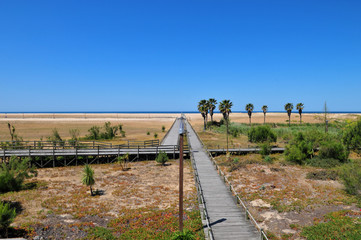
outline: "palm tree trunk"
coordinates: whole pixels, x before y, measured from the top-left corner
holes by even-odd
[[[204,130],[203,131],[207,130],[206,129],[206,117],[204,117]]]
[[[300,114],[300,125],[302,122],[302,114]]]
[[[249,117],[249,124],[251,127],[251,117]]]
[[[290,126],[290,114],[289,116],[289,128]]]
[[[229,151],[228,146],[228,120],[226,120],[226,135],[227,149],[227,156]]]
[[[211,122],[213,122],[213,112],[211,115]]]
[[[266,113],[264,113],[264,125],[266,121]]]

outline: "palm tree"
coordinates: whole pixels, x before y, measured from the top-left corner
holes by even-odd
[[[248,113],[249,119],[249,123],[251,127],[251,117],[254,107],[255,106],[251,103],[250,103],[246,105],[245,109]]]
[[[289,119],[289,127],[290,125],[290,121],[291,113],[293,109],[293,104],[291,103],[286,103],[284,107],[287,112]]]
[[[219,107],[220,112],[223,114],[224,121],[226,122],[226,129],[227,147],[227,155],[228,153],[228,131],[229,119],[229,115],[231,112],[231,108],[233,104],[230,100],[222,100],[224,101],[220,102]]]
[[[299,103],[296,105],[296,109],[299,111],[300,119],[300,125],[302,121],[302,111],[304,108],[304,104],[303,103]]]
[[[201,100],[198,104],[198,110],[201,114],[204,119],[204,131],[206,130],[206,126],[208,111],[208,105],[207,100]]]
[[[213,98],[210,98],[208,101],[209,113],[211,117],[211,122],[213,122],[213,117],[214,109],[216,108],[217,100]]]
[[[264,114],[264,125],[266,121],[266,113],[268,110],[268,106],[267,105],[263,105],[262,108],[262,110]]]
[[[84,167],[83,172],[82,183],[90,187],[91,196],[93,196],[92,185],[96,184],[95,183],[94,176],[94,172],[92,168],[87,164]]]

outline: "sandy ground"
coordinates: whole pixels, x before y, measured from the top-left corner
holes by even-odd
[[[10,139],[7,123],[11,123],[16,129],[16,133],[25,140],[38,140],[41,138],[45,139],[52,134],[52,129],[56,128],[59,132],[62,138],[66,139],[70,138],[69,129],[80,129],[80,136],[84,137],[88,133],[88,129],[94,125],[103,126],[105,122],[109,121],[113,125],[122,124],[127,136],[122,140],[149,140],[154,139],[154,133],[158,133],[158,139],[160,139],[166,134],[161,131],[163,125],[168,130],[177,116],[181,114],[88,114],[7,114],[2,113],[0,116],[0,140],[5,141]],[[266,122],[273,123],[285,123],[288,119],[287,113],[266,113]],[[304,123],[320,123],[324,121],[324,114],[311,114],[305,113],[301,116]],[[201,129],[203,125],[203,119],[200,113],[194,113],[185,115],[197,130]],[[349,119],[355,119],[361,116],[361,114],[328,114],[329,121]],[[249,123],[248,113],[231,113],[230,118],[232,122],[243,123]],[[263,123],[264,119],[263,113],[252,113],[252,123]],[[296,124],[299,122],[299,114],[292,112],[291,119],[291,123]],[[218,121],[222,119],[222,114],[217,113],[212,117]],[[145,134],[149,131],[150,135]],[[210,116],[207,118],[210,120]]]
[[[288,123],[288,116],[286,112],[282,113],[272,113],[266,113],[266,123]],[[302,123],[324,123],[324,114],[304,113],[302,115]],[[194,127],[198,130],[203,127],[203,119],[201,114],[186,114],[187,118]],[[329,121],[341,120],[350,119],[356,119],[361,116],[361,114],[326,114]],[[230,113],[230,121],[238,123],[249,123],[249,118],[247,113]],[[264,123],[264,113],[253,113],[251,119],[252,123]],[[291,124],[295,124],[299,123],[300,118],[298,113],[291,113]],[[222,118],[222,114],[217,113],[212,116],[215,121],[220,121]],[[210,121],[210,116],[208,116],[208,121]]]
[[[52,130],[56,128],[63,139],[70,139],[69,129],[79,129],[81,138],[88,134],[88,129],[95,125],[102,127],[104,123],[109,121],[113,125],[123,124],[123,129],[126,133],[126,137],[118,140],[150,140],[155,139],[153,134],[158,133],[158,139],[162,139],[168,129],[170,128],[176,117],[181,116],[178,114],[55,114],[54,116],[49,114],[24,114],[24,119],[22,114],[7,114],[6,119],[4,114],[0,114],[0,141],[10,140],[10,136],[8,127],[8,123],[12,124],[16,129],[16,133],[25,140],[40,140],[42,137],[44,141],[52,134]],[[165,126],[165,132],[162,132],[162,126]],[[146,135],[148,131],[150,135]]]

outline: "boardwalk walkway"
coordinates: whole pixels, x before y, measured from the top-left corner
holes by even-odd
[[[179,132],[180,118],[177,118],[171,128],[167,133],[167,134],[164,138],[161,143],[161,145],[178,145]]]
[[[243,239],[247,240],[260,239],[260,235],[255,228],[245,217],[245,215],[237,205],[229,190],[219,176],[197,136],[188,122],[186,122],[187,129],[191,148],[193,152],[195,163],[198,170],[198,174],[203,191],[205,202],[210,220],[210,224],[212,229],[213,235],[216,240],[223,239]]]

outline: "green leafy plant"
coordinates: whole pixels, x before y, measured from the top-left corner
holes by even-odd
[[[249,118],[249,124],[251,127],[251,119],[252,113],[254,109],[254,105],[252,103],[248,103],[245,108],[246,112],[247,111]]]
[[[266,156],[270,154],[271,154],[271,150],[272,148],[270,144],[268,143],[270,142],[266,142],[260,145],[260,153],[262,156]]]
[[[343,134],[343,139],[342,137],[343,142],[347,147],[348,148],[356,151],[360,151],[361,145],[361,117],[358,121],[350,123],[345,127]]]
[[[345,146],[341,143],[337,141],[332,139],[329,139],[321,143],[319,151],[319,157],[322,158],[331,158],[339,160],[341,162],[346,162],[348,159],[349,152],[347,150]]]
[[[306,227],[304,227],[302,231],[301,236],[306,238],[309,240],[327,240],[331,239],[338,240],[355,240],[360,239],[361,227],[361,219],[353,217],[347,216],[351,212],[344,211],[339,212],[335,212],[327,214],[322,220],[322,222],[315,222],[315,225]]]
[[[92,126],[89,130],[88,128],[89,135],[87,135],[87,138],[92,140],[96,140],[100,139],[100,127],[98,126]]]
[[[22,189],[24,180],[28,178],[30,178],[37,175],[37,171],[33,168],[29,168],[29,163],[30,159],[28,158],[21,159],[13,155],[10,159],[9,163],[5,163],[5,162],[0,165],[0,192],[2,192],[17,191]]]
[[[154,133],[154,138],[157,139],[158,138],[158,134],[156,133]]]
[[[267,142],[265,141],[271,142],[275,142],[277,141],[277,137],[275,133],[273,132],[269,126],[263,125],[265,126],[259,126],[252,128],[251,129],[248,133],[248,140],[251,142]]]
[[[150,134],[149,130],[146,134],[149,135],[150,135]]]
[[[87,164],[86,164],[83,169],[82,183],[87,186],[89,186],[90,190],[91,196],[93,196],[92,185],[96,184],[95,183],[94,176],[94,172],[92,168]]]
[[[54,146],[61,145],[59,146],[64,146],[65,143],[61,137],[57,129],[55,128],[53,129],[52,130],[52,135],[48,137],[48,141],[54,142],[53,143]]]
[[[192,232],[189,230],[185,230],[181,232],[179,231],[178,231],[173,234],[171,239],[174,240],[194,240],[195,238],[193,232]]]
[[[160,151],[155,160],[155,161],[163,166],[164,166],[167,161],[169,161],[168,155],[163,151]]]
[[[123,171],[128,170],[127,166],[127,162],[129,159],[129,155],[128,153],[126,154],[118,157],[117,160],[121,167]]]
[[[338,175],[336,171],[328,170],[322,170],[320,171],[314,171],[307,173],[306,177],[307,179],[320,180],[336,180],[338,177]]]
[[[5,235],[4,237],[8,238],[8,229],[10,225],[13,221],[16,216],[16,213],[15,208],[11,208],[9,203],[6,203],[0,202],[0,228],[3,230],[5,230]]]
[[[70,128],[69,133],[71,137],[70,141],[69,139],[68,141],[70,145],[74,147],[77,146],[79,138],[80,133],[79,129],[71,129]]]
[[[162,128],[162,132],[165,132],[165,126],[163,124]]]
[[[340,176],[344,183],[346,190],[349,194],[355,195],[361,198],[361,163],[357,163],[353,162],[353,163],[346,164],[340,168]]]

